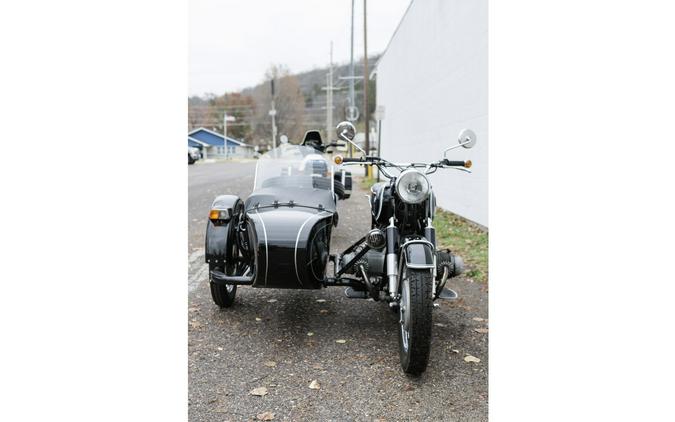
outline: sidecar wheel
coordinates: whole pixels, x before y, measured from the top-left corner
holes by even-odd
[[[229,285],[223,286],[216,284],[212,281],[210,281],[210,288],[213,301],[220,307],[223,308],[231,307],[233,304],[235,299],[237,287],[236,285]]]
[[[345,190],[344,186],[340,181],[334,180],[334,191],[337,196],[340,200],[346,199],[345,194]]]
[[[433,279],[429,270],[415,269],[406,268],[404,264],[402,269],[401,284],[401,299],[399,309],[399,347],[400,361],[403,369],[407,374],[418,375],[424,372],[427,366],[430,351],[432,324],[432,303],[431,292]]]
[[[223,308],[231,307],[233,305],[236,293],[237,287],[236,285],[231,285],[223,286],[210,282],[211,293],[213,301],[220,307]]]

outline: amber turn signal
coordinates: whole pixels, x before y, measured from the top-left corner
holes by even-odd
[[[471,168],[472,166],[472,161],[470,160],[466,160],[464,166],[466,168]]]
[[[211,210],[209,215],[209,219],[214,220],[220,219],[219,218],[220,214],[220,211],[218,210]]]
[[[343,163],[343,157],[340,155],[336,155],[334,159],[335,164],[339,165]]]

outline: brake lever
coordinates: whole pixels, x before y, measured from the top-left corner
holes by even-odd
[[[472,171],[462,167],[443,167],[443,168],[459,170],[459,171],[463,171],[468,173],[472,173]]]

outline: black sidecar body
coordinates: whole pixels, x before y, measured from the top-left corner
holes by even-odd
[[[337,225],[338,218],[336,204],[338,199],[334,189],[334,169],[331,163],[310,146],[283,145],[260,158],[257,165],[253,193],[244,201],[234,195],[220,195],[213,203],[206,233],[206,259],[209,264],[211,280],[220,285],[242,284],[263,288],[318,289],[322,287],[329,255],[332,228]],[[233,267],[227,263],[237,262]]]

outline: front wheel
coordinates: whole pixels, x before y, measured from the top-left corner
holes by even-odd
[[[401,276],[401,298],[399,304],[399,347],[400,361],[404,372],[413,375],[418,375],[424,372],[427,366],[430,351],[432,319],[432,286],[433,280],[431,272],[427,269],[411,269],[403,265]]]

